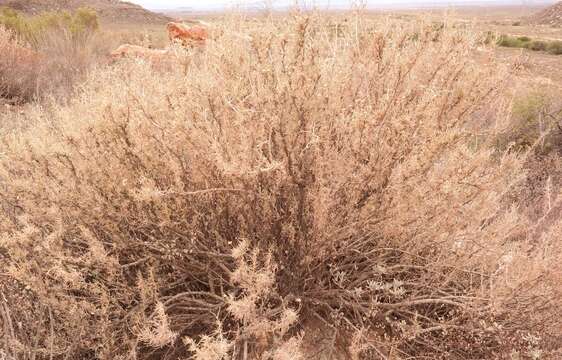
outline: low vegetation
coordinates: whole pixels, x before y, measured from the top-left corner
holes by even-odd
[[[15,103],[20,103],[51,96],[69,95],[77,82],[85,79],[86,72],[97,64],[102,63],[113,43],[105,34],[99,34],[96,13],[86,9],[79,9],[75,13],[59,12],[46,13],[32,17],[21,15],[10,9],[6,8],[0,11],[0,50],[2,54],[0,61],[0,97]]]
[[[561,345],[562,274],[561,223],[559,219],[537,225],[506,197],[524,180],[525,151],[497,150],[498,133],[511,120],[506,86],[511,73],[496,63],[484,68],[469,58],[483,41],[468,29],[413,21],[374,22],[360,14],[350,16],[350,26],[334,31],[323,15],[297,15],[248,23],[234,16],[220,24],[224,34],[203,49],[187,50],[187,67],[161,72],[140,61],[125,60],[115,65],[93,69],[67,102],[42,103],[21,114],[20,121],[34,126],[3,132],[0,147],[0,355],[9,359],[310,359],[315,354],[329,358],[370,359],[436,359],[557,358]],[[515,103],[516,118],[528,119],[544,106],[539,97]],[[483,145],[470,146],[475,136],[483,136]],[[552,208],[561,202],[555,193]]]
[[[71,37],[81,40],[92,32],[98,29],[99,25],[96,12],[87,8],[81,8],[72,13],[66,11],[54,12],[47,12],[34,16],[25,16],[9,8],[2,8],[0,11],[0,25],[10,30],[19,38],[37,48],[38,48],[45,39],[45,37],[56,31],[66,33]]]
[[[534,40],[530,38],[525,36],[521,36],[517,37],[508,35],[501,35],[497,41],[497,45],[504,47],[518,48],[522,48],[529,49],[535,51],[545,51],[551,54],[556,55],[562,55],[562,41],[552,40]]]
[[[535,91],[514,97],[511,120],[508,127],[498,133],[497,138],[496,149],[501,153],[508,151],[525,151],[533,148],[533,151],[544,154],[554,151],[561,150],[558,136],[559,128],[560,99],[553,98],[554,95],[543,91],[535,90]]]
[[[0,58],[0,98],[11,99],[28,100],[32,98],[35,93],[38,83],[39,74],[41,66],[39,59],[36,53],[25,47],[20,41],[14,40],[13,34],[0,27],[0,52],[2,55]]]

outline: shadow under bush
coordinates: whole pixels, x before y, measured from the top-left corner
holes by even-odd
[[[420,357],[458,359],[496,358],[507,352],[544,351],[560,331],[559,302],[560,254],[553,242],[561,226],[546,229],[538,244],[524,240],[529,224],[513,209],[505,212],[499,205],[505,191],[524,176],[517,154],[507,153],[498,160],[486,147],[476,151],[468,145],[476,112],[502,96],[502,82],[497,68],[485,69],[471,62],[469,55],[479,41],[467,31],[445,27],[436,42],[434,29],[425,23],[374,25],[375,32],[362,32],[371,24],[360,16],[345,34],[332,35],[320,16],[257,24],[247,30],[252,41],[233,36],[242,24],[232,21],[222,38],[197,55],[187,73],[154,73],[147,64],[126,62],[114,68],[96,71],[69,105],[55,109],[29,133],[4,137],[0,175],[3,179],[0,254],[2,260],[0,280],[11,319],[27,319],[9,333],[7,353],[19,358],[133,359],[224,358],[280,358],[289,347],[295,352],[312,323],[325,328],[341,346],[335,350],[367,359]]]

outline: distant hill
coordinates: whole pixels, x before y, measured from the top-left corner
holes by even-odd
[[[548,25],[556,27],[562,27],[562,2],[558,2],[558,3],[551,6],[533,15],[529,18],[530,22],[535,24],[542,25]]]
[[[123,1],[117,0],[0,0],[0,7],[6,6],[28,14],[35,14],[46,11],[61,10],[74,10],[80,7],[89,7],[96,10],[102,21],[115,22],[164,23],[170,21],[170,18],[162,14],[149,11],[138,5]]]

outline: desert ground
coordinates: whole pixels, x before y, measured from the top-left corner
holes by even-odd
[[[128,3],[115,10],[112,2],[96,0],[94,8],[80,8],[81,3],[57,1],[57,8],[25,7],[0,11],[0,360],[137,359],[253,360],[562,359],[562,55],[558,54],[562,28],[529,21],[542,7],[459,8],[446,10],[239,13],[153,14]],[[184,24],[177,33],[168,32],[171,21]],[[204,40],[189,37],[195,27]]]

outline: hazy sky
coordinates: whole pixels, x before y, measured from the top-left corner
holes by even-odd
[[[206,9],[219,8],[236,4],[264,4],[269,2],[277,6],[285,6],[293,4],[295,0],[127,0],[151,9],[167,9],[183,7],[197,9]],[[490,4],[497,3],[507,3],[518,4],[541,3],[548,2],[548,0],[365,0],[369,7],[396,5],[440,5],[470,3]],[[345,7],[350,5],[353,0],[300,0],[299,3],[304,3],[309,5],[314,4],[320,7]]]

